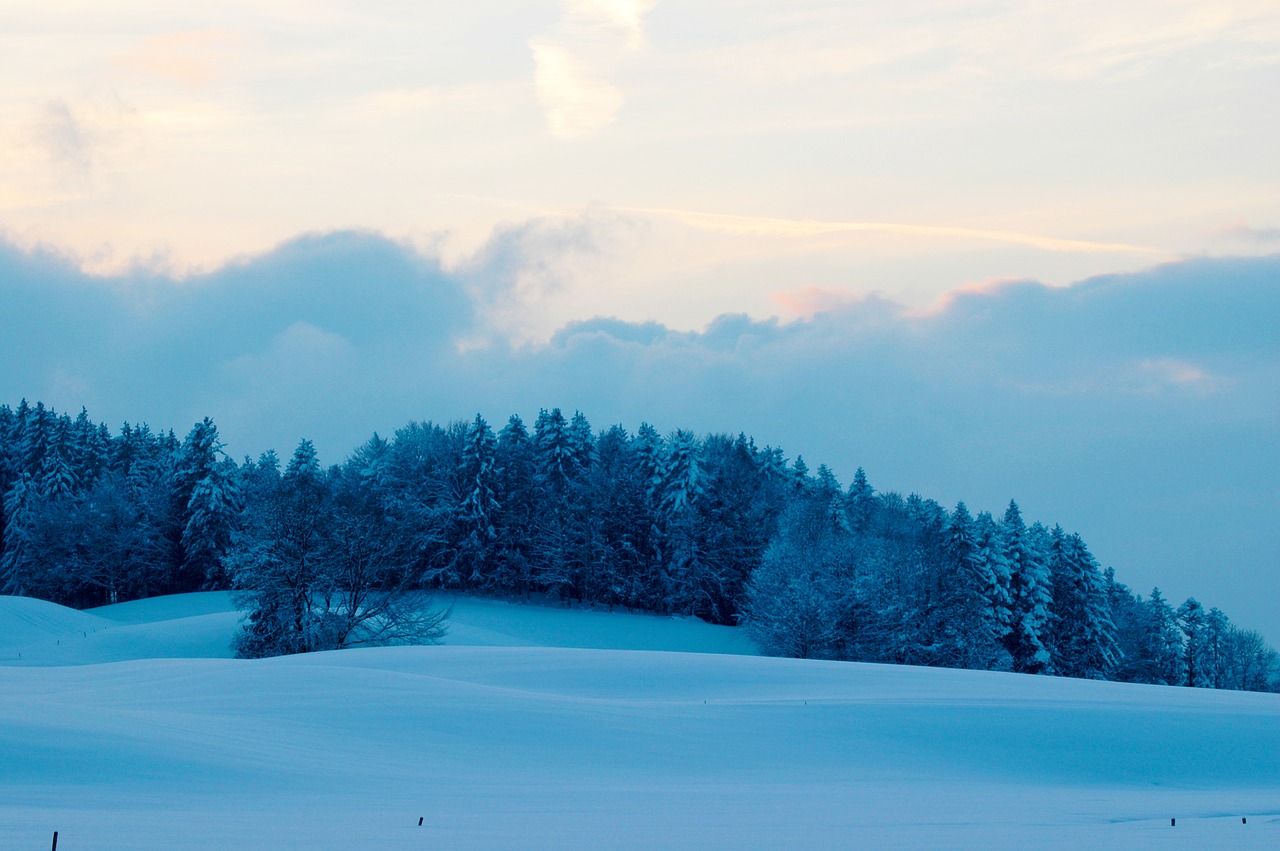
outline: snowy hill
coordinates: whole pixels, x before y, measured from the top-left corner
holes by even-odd
[[[39,600],[0,596],[0,664],[84,664],[158,658],[233,658],[232,641],[241,617],[227,592],[206,592],[138,600],[81,612]],[[514,603],[481,598],[445,596],[434,601],[452,612],[444,644],[455,646],[526,646],[673,651],[756,655],[758,651],[742,630],[708,624],[695,619]]]
[[[725,654],[751,649],[736,631],[675,619],[542,608],[463,599],[455,602],[454,646],[346,651],[249,662],[225,658],[237,617],[225,595],[205,594],[130,603],[86,613],[33,600],[0,600],[0,848],[44,848],[58,829],[60,849],[259,848],[840,848],[1280,848],[1280,697],[1269,695],[1137,686],[989,673],[789,660]]]

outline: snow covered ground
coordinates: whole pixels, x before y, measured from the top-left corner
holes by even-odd
[[[0,598],[0,848],[47,848],[56,829],[60,849],[367,848],[1280,848],[1280,696],[1097,683],[1000,674],[760,658],[738,631],[679,619],[457,600],[451,643],[440,647],[371,649],[256,661],[226,659],[237,618],[226,595],[205,594],[141,601],[82,613],[26,599]]]

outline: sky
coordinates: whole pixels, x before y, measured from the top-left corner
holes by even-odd
[[[1197,598],[1280,639],[1280,302],[1280,85],[1280,8],[1271,0],[1047,3],[567,0],[563,2],[215,2],[45,0],[0,5],[0,400],[36,399],[116,424],[127,419],[181,431],[211,415],[236,456],[311,439],[334,462],[375,430],[387,434],[408,420],[531,417],[544,405],[583,410],[595,423],[747,433],[848,478],[863,465],[875,486],[996,511],[1015,496],[1030,519],[1063,523],[1136,589]]]

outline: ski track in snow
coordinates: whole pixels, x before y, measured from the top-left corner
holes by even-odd
[[[251,661],[229,659],[238,616],[225,593],[149,599],[82,613],[40,601],[0,597],[0,848],[45,848],[57,829],[60,849],[261,848],[1103,848],[1280,848],[1280,696],[1104,683],[994,673],[760,658],[740,631],[687,620],[457,598],[446,646],[368,649]]]

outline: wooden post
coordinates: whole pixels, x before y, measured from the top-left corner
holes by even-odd
[[[422,827],[424,818],[422,817],[420,817],[418,824],[420,827],[421,825]]]
[[[1177,826],[1176,825],[1176,818],[1171,818],[1171,827]]]
[[[58,837],[58,832],[54,830],[52,842],[52,847],[51,851],[57,851]]]

